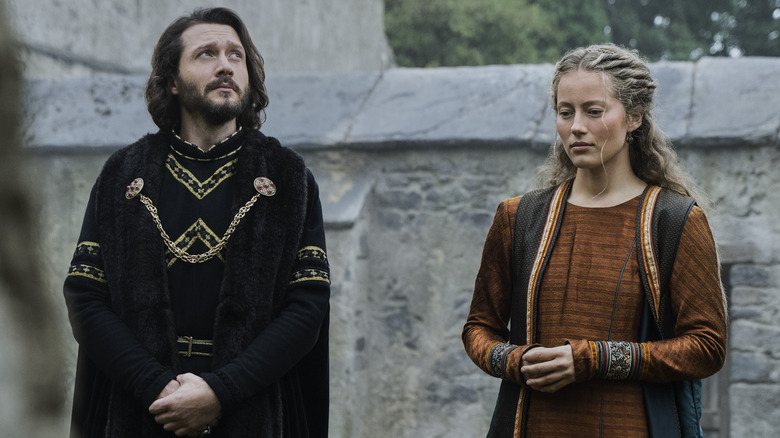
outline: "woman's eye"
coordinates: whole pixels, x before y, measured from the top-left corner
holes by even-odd
[[[592,109],[587,112],[593,116],[600,116],[602,115],[604,111],[601,109]]]

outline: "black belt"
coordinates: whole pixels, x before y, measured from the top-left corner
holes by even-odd
[[[200,356],[213,356],[212,350],[213,350],[213,340],[201,340],[188,336],[180,336],[176,338],[179,346],[178,354],[185,357]]]

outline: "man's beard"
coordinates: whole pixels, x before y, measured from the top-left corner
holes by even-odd
[[[183,80],[179,77],[178,84],[179,95],[178,95],[179,101],[183,109],[194,115],[201,117],[205,122],[212,126],[220,126],[240,116],[247,108],[249,104],[249,97],[247,93],[242,94],[242,90],[229,78],[223,78],[215,80],[209,83],[201,93],[197,85]],[[206,94],[212,90],[227,82],[231,84],[235,91],[240,97],[239,102],[225,102],[215,103],[207,98]]]

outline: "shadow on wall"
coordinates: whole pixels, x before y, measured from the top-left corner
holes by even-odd
[[[7,23],[5,2],[0,0],[0,56],[4,61],[0,66],[0,139],[0,247],[0,345],[4,346],[0,359],[0,429],[2,435],[37,438],[59,436],[63,419],[63,358],[61,336],[57,326],[59,319],[54,317],[54,307],[43,285],[41,256],[36,252],[40,245],[34,241],[38,234],[31,224],[36,224],[28,190],[31,185],[25,184],[18,126],[21,120],[21,70],[16,46]]]

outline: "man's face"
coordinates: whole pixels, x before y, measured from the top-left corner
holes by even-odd
[[[249,85],[247,68],[244,49],[236,32],[231,26],[218,24],[197,24],[184,31],[181,36],[183,48],[179,64],[179,75],[173,80],[172,93],[178,95],[183,117],[192,117],[199,118],[212,125],[221,125],[235,119],[245,108],[249,101],[247,90]]]

